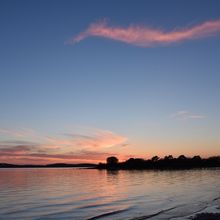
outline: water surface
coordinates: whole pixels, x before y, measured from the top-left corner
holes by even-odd
[[[167,219],[184,216],[201,210],[220,201],[220,169],[193,170],[185,171],[112,171],[89,169],[63,168],[25,168],[23,169],[0,169],[0,219],[14,219],[18,220],[33,219],[75,219],[73,220],[95,219]]]

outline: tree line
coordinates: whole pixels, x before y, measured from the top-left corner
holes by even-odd
[[[159,170],[168,169],[184,169],[203,168],[216,167],[220,167],[220,156],[215,156],[207,158],[201,158],[199,155],[191,157],[187,157],[183,155],[178,156],[180,157],[175,158],[171,155],[169,155],[162,158],[157,157],[159,156],[155,156],[150,159],[144,160],[146,159],[138,158],[131,158],[123,162],[119,162],[118,158],[114,156],[109,157],[106,159],[106,163],[99,163],[97,166],[98,169],[161,169]]]

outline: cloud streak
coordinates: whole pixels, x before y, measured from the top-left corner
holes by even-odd
[[[180,120],[187,120],[191,119],[200,120],[206,118],[204,115],[191,113],[188,111],[182,110],[184,111],[179,111],[171,115],[171,118],[174,118]]]
[[[109,156],[111,155],[110,153],[94,151],[88,151],[84,150],[75,152],[69,152],[64,154],[60,153],[55,153],[51,154],[47,153],[36,153],[38,152],[33,153],[31,147],[33,146],[12,146],[14,147],[0,149],[0,159],[3,158],[9,159],[20,158],[27,158],[31,159],[32,158],[37,159],[35,158],[42,159],[50,159],[57,160],[55,159],[62,160],[67,160],[65,161],[72,160],[87,160],[91,161],[104,160]]]
[[[74,44],[79,42],[89,37],[99,37],[106,38],[138,46],[144,47],[148,47],[161,45],[172,44],[170,43],[180,42],[188,40],[196,39],[213,36],[220,33],[220,19],[216,20],[206,21],[191,27],[176,28],[170,31],[166,31],[158,28],[147,27],[135,25],[130,25],[129,27],[109,26],[105,21],[93,23],[84,31],[74,37],[70,40],[65,43],[69,44]]]
[[[0,156],[11,155],[18,155],[26,153],[31,151],[31,148],[34,146],[22,145],[19,145],[11,147],[6,147],[0,148],[0,151],[1,155]]]
[[[73,132],[60,135],[56,136],[44,136],[40,137],[36,132],[34,138],[38,137],[42,142],[34,142],[28,141],[29,137],[29,134],[22,135],[22,140],[19,132],[20,131],[1,130],[3,134],[12,136],[14,138],[11,140],[0,140],[0,162],[15,163],[25,164],[33,159],[33,163],[37,163],[41,164],[45,163],[62,162],[72,163],[77,162],[99,162],[105,160],[106,157],[110,156],[113,149],[117,152],[119,148],[120,148],[126,144],[127,138],[121,135],[116,134],[113,132],[106,130],[94,129],[94,128],[77,134]],[[14,139],[15,137],[19,137],[19,139]],[[113,154],[115,155],[115,151]]]
[[[116,147],[126,142],[127,138],[121,135],[116,134],[110,131],[94,129],[95,130],[90,130],[90,132],[83,134],[69,133],[65,133],[63,138],[56,137],[52,137],[48,136],[47,139],[48,146],[52,148],[57,146],[61,146],[67,148],[71,147],[83,149],[95,150],[100,149],[98,150],[107,149],[112,147]]]
[[[6,135],[11,137],[22,138],[27,136],[31,136],[35,135],[35,131],[34,130],[25,128],[24,130],[24,128],[19,130],[13,130],[0,128],[0,135]]]

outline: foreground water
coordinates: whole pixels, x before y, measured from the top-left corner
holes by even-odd
[[[19,220],[32,219],[72,219],[76,220],[93,219],[168,219],[180,217],[194,213],[220,202],[220,169],[195,170],[183,171],[112,171],[89,169],[56,168],[46,169],[0,169],[0,219],[8,220],[13,219]]]

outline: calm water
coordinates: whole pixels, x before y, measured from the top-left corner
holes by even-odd
[[[168,219],[175,217],[183,216],[203,209],[208,206],[220,201],[220,169],[204,170],[176,171],[113,171],[115,172],[84,169],[0,169],[0,220],[15,219],[72,219],[76,220],[80,219],[137,219],[145,219],[151,215],[152,219]]]

